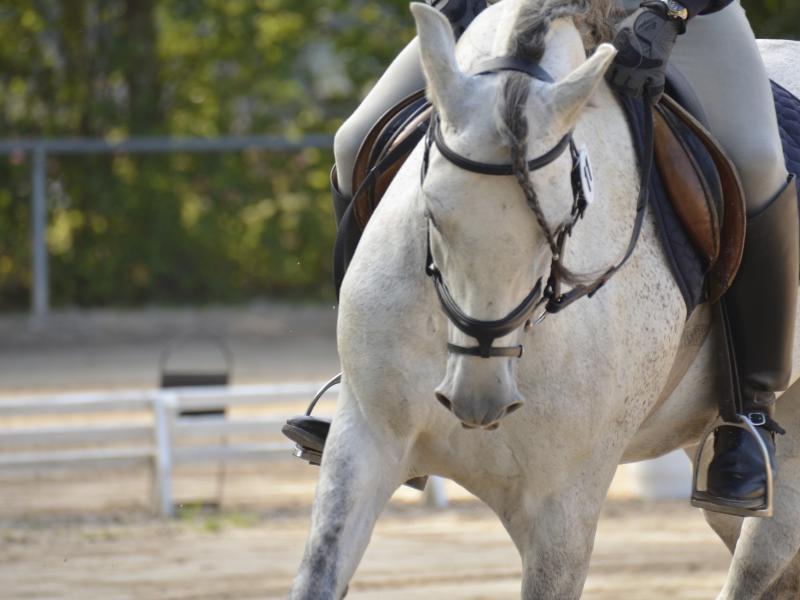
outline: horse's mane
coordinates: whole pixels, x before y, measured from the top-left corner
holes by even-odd
[[[611,41],[613,34],[613,28],[620,15],[616,0],[541,0],[537,2],[530,2],[523,5],[518,12],[509,40],[508,54],[534,61],[540,60],[545,50],[545,39],[553,20],[571,17],[582,36],[586,48],[591,51],[601,43]]]
[[[519,11],[509,39],[508,54],[534,62],[540,61],[545,51],[545,39],[553,21],[562,18],[572,18],[582,36],[584,45],[589,53],[601,43],[610,41],[613,36],[613,27],[620,15],[617,9],[615,0],[541,0],[524,4]],[[527,165],[528,125],[525,109],[528,101],[530,76],[520,73],[511,73],[506,78],[497,107],[499,111],[497,123],[501,137],[510,148],[516,178],[523,189],[540,224],[553,232],[553,227],[548,225],[540,206],[530,180]],[[580,283],[596,278],[596,272],[578,275],[561,266],[563,279],[570,283]]]

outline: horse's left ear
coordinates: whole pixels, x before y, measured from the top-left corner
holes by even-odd
[[[455,40],[450,23],[441,12],[423,3],[413,2],[410,7],[416,22],[418,34],[421,64],[427,83],[427,96],[446,122],[451,122],[463,112],[462,108],[466,94],[467,76],[461,72],[456,61],[455,50]]]
[[[554,85],[551,92],[554,111],[570,129],[575,124],[581,111],[603,78],[607,69],[617,52],[612,44],[601,44],[592,56],[563,79]]]

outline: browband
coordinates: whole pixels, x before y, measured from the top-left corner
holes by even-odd
[[[439,151],[448,161],[465,170],[482,174],[497,176],[507,176],[514,175],[514,166],[510,164],[494,164],[474,161],[460,155],[448,147],[441,134],[438,113],[434,112],[431,119],[430,132],[433,141]],[[542,155],[527,161],[528,171],[536,171],[548,165],[558,158],[572,142],[572,132],[567,132],[554,147]]]
[[[489,74],[501,71],[515,71],[525,73],[535,79],[549,83],[555,83],[554,78],[543,68],[539,65],[516,57],[507,56],[489,59],[481,62],[474,66],[470,70],[469,74],[474,75],[480,75]]]

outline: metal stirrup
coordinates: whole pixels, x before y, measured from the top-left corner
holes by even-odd
[[[321,397],[331,388],[336,385],[341,383],[342,373],[340,372],[326,383],[322,387],[317,393],[310,403],[306,411],[305,415],[310,417],[313,410]]]
[[[739,422],[735,423],[728,421],[721,417],[717,418],[713,424],[704,434],[698,447],[694,462],[691,503],[693,506],[710,511],[744,517],[773,517],[773,472],[768,449],[765,443],[749,415],[737,414]],[[766,482],[765,491],[761,505],[754,508],[750,508],[739,506],[732,502],[725,502],[725,498],[714,497],[705,490],[699,490],[700,471],[702,466],[704,451],[710,438],[714,436],[716,430],[721,427],[730,427],[742,429],[756,440],[762,457],[764,461],[764,471]]]

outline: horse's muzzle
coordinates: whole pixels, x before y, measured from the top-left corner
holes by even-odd
[[[445,378],[435,391],[436,400],[457,417],[465,429],[478,429],[495,430],[499,425],[501,420],[521,407],[524,402],[510,369],[495,362],[483,361],[479,358],[459,357],[450,357]]]

